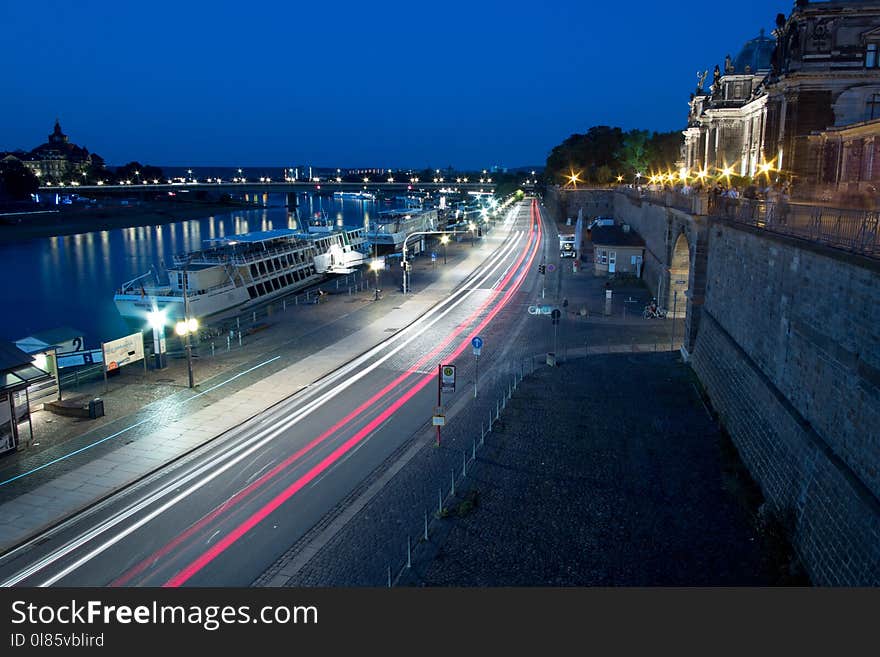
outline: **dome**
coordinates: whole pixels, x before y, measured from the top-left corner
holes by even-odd
[[[763,28],[758,37],[748,41],[744,45],[741,51],[733,61],[733,73],[737,74],[756,73],[759,71],[768,71],[771,67],[771,59],[776,46],[775,39],[765,36]],[[747,65],[749,68],[748,72],[746,69]]]

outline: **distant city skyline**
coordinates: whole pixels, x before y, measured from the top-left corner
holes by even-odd
[[[156,2],[148,9],[99,1],[52,5],[4,3],[0,18],[6,27],[9,61],[3,93],[16,101],[0,106],[0,150],[32,149],[44,140],[58,117],[72,141],[102,156],[111,167],[134,160],[159,166],[219,166],[264,167],[308,163],[317,166],[480,169],[495,165],[513,168],[542,165],[551,148],[570,135],[600,124],[663,131],[685,128],[688,95],[696,87],[696,72],[722,63],[726,54],[735,56],[745,41],[770,28],[777,12],[790,13],[792,2],[745,0],[720,20],[701,3],[688,0],[673,8],[648,2],[595,6],[584,3],[555,3],[549,12],[514,3],[445,3],[442,9],[392,2],[381,8],[346,2],[334,4],[332,16],[320,6],[268,5],[243,20],[241,5],[221,2],[205,7]]]

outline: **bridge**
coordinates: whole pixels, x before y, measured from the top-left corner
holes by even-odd
[[[138,184],[72,184],[44,185],[39,188],[39,193],[121,195],[152,193],[204,192],[233,194],[256,193],[273,193],[282,194],[312,192],[332,192],[336,191],[355,192],[396,192],[419,191],[479,192],[488,193],[494,192],[494,184],[487,182],[412,182],[408,180],[389,182],[346,182],[333,180],[323,181],[251,181],[239,182],[222,180],[218,182],[188,182],[150,183],[145,181]]]

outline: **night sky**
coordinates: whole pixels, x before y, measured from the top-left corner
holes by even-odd
[[[743,0],[715,5],[695,0],[662,3],[653,1],[451,2],[226,2],[53,0],[42,2],[0,1],[0,23],[5,61],[0,106],[0,150],[30,149],[45,141],[57,116],[71,140],[103,156],[111,166],[135,159],[160,166],[273,165],[484,168],[495,164],[512,167],[543,164],[549,150],[568,135],[601,124],[666,131],[683,128],[698,69],[711,69],[763,28],[769,33],[777,13],[791,13],[792,0]]]

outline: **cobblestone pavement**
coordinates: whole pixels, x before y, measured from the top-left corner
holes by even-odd
[[[448,515],[430,525],[429,542],[420,542],[413,554],[411,569],[404,568],[397,584],[437,586],[624,586],[767,585],[775,582],[773,553],[752,521],[749,511],[734,494],[719,429],[701,401],[689,370],[676,355],[668,354],[603,355],[574,359],[561,368],[545,368],[526,378],[478,455],[464,486],[448,505]]]

